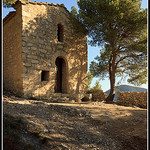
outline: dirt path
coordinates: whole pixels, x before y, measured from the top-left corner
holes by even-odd
[[[10,114],[14,116],[20,116],[27,120],[30,125],[34,128],[35,127],[46,137],[48,137],[49,141],[47,147],[37,148],[35,149],[48,149],[53,150],[57,149],[80,150],[123,150],[121,149],[130,150],[146,150],[147,136],[147,110],[145,109],[129,107],[120,106],[115,104],[106,104],[102,102],[80,103],[52,103],[46,100],[29,100],[20,98],[4,96],[3,101],[3,107],[4,113]],[[25,141],[30,143],[31,140],[30,140],[24,136],[23,138]],[[31,142],[33,144],[35,142]]]

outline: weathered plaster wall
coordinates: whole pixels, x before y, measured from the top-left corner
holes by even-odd
[[[22,70],[23,65],[22,62],[22,37],[22,20],[21,16],[22,12],[21,10],[21,6],[20,4],[16,12],[12,12],[4,19],[3,26],[3,77],[4,89],[9,90],[18,95],[22,95],[23,93],[23,89]]]
[[[82,35],[77,35],[74,31],[72,26],[70,22],[70,16],[68,11],[61,5],[34,3],[29,3],[22,6],[22,13],[23,27],[22,42],[23,72],[23,83],[24,95],[29,96],[45,97],[47,98],[52,95],[55,91],[56,81],[56,72],[57,70],[55,62],[57,57],[60,57],[64,59],[66,64],[66,73],[67,79],[64,84],[66,84],[67,89],[66,93],[73,94],[83,93],[86,92],[87,86],[87,80],[86,76],[87,68],[87,37]],[[64,32],[64,38],[63,42],[59,42],[57,38],[57,26],[60,22],[64,28],[63,34]],[[41,81],[41,74],[42,70],[49,71],[49,81]]]
[[[135,106],[145,108],[147,108],[147,92],[117,92],[117,103],[122,105],[129,106]]]

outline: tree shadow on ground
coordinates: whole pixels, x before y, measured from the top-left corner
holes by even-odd
[[[133,149],[138,149],[142,150],[146,149],[147,145],[147,135],[146,118],[147,120],[146,114],[146,110],[142,109],[138,110],[126,109],[130,115],[126,116],[113,118],[111,115],[107,115],[99,116],[99,118],[94,118],[89,115],[82,115],[85,110],[88,112],[98,109],[97,107],[87,108],[79,106],[80,107],[74,106],[70,106],[51,104],[45,102],[41,100],[38,102],[34,100],[27,100],[31,103],[21,103],[22,99],[11,103],[4,100],[4,113],[13,113],[14,116],[21,116],[23,117],[31,123],[31,121],[42,130],[47,130],[42,132],[49,137],[49,142],[54,145],[66,145],[66,147],[70,147],[83,148],[83,149],[95,146],[99,148],[114,149],[126,149],[128,150]],[[7,112],[7,108],[10,110]],[[107,108],[105,111],[109,111]],[[99,113],[97,110],[95,113]]]

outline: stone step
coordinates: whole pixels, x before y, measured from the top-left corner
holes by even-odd
[[[58,98],[65,97],[69,98],[70,96],[70,94],[60,93],[54,93],[53,96],[54,97]]]
[[[73,100],[74,101],[79,101],[77,102],[82,101],[80,100],[84,97],[88,97],[91,101],[92,95],[93,94],[72,94],[58,93],[53,93],[53,95],[51,95],[50,100],[56,102],[62,102],[60,101],[64,102],[68,102]]]

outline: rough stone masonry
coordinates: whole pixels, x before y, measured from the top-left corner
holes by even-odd
[[[38,2],[24,1],[18,0],[13,6],[16,11],[11,12],[4,18],[3,23],[3,73],[4,89],[8,90],[14,93],[19,96],[29,97],[48,98],[57,95],[58,93],[65,94],[72,96],[85,93],[87,89],[87,79],[86,75],[87,69],[87,36],[75,32],[70,20],[70,15],[69,11],[65,8],[63,4],[58,4]]]
[[[118,90],[117,95],[117,103],[121,105],[128,106],[135,106],[143,108],[145,108],[146,110],[147,106],[147,92],[119,92]]]

